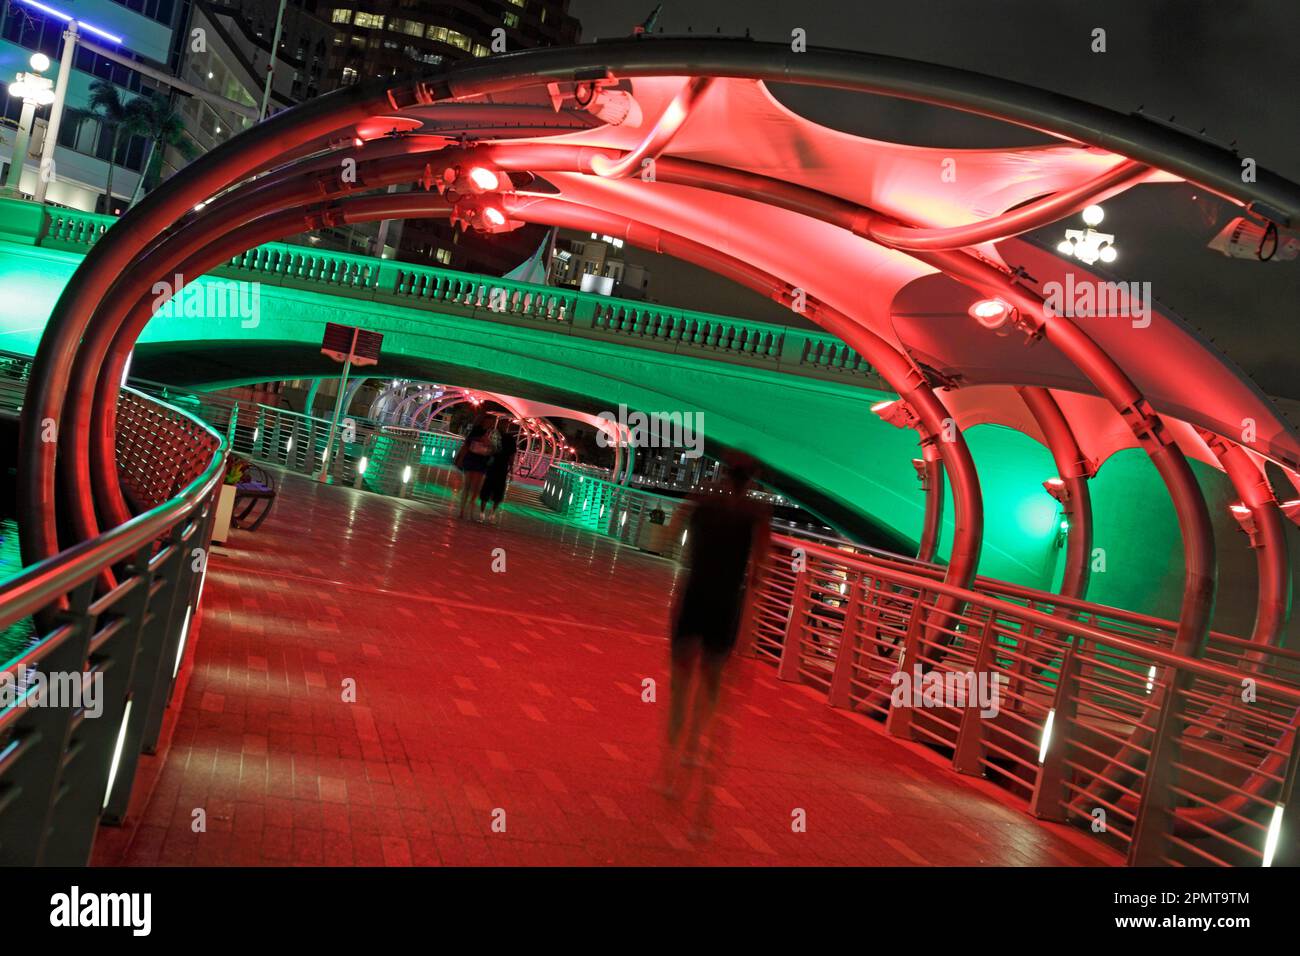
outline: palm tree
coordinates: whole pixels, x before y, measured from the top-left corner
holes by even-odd
[[[150,180],[149,189],[153,188],[161,176],[161,166],[164,152],[167,147],[175,147],[186,160],[192,160],[197,154],[197,150],[187,135],[183,117],[172,105],[169,98],[154,91],[139,97],[128,104],[125,124],[133,134],[144,136],[149,142],[148,156],[131,202],[133,206],[145,192],[146,180]]]
[[[118,87],[105,80],[97,79],[91,83],[89,102],[92,114],[104,125],[108,126],[112,132],[111,148],[108,157],[108,172],[105,189],[105,212],[112,212],[112,184],[116,155],[120,138],[125,129],[128,106],[121,98]]]

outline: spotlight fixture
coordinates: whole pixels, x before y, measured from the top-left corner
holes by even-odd
[[[995,329],[1001,328],[1011,317],[1014,311],[1011,305],[998,298],[979,299],[968,308],[968,314],[986,328]]]
[[[1064,480],[1059,477],[1052,477],[1042,483],[1044,489],[1056,500],[1063,505],[1069,504],[1070,496],[1069,489]]]
[[[919,417],[907,402],[900,399],[879,402],[871,406],[871,411],[883,421],[899,428],[914,428],[920,421]]]
[[[509,232],[519,228],[523,225],[522,221],[510,219],[505,212],[502,204],[487,196],[481,196],[470,199],[462,199],[456,202],[452,209],[451,220],[453,224],[459,223],[464,231],[472,227],[477,232],[492,234]]]
[[[1057,520],[1056,532],[1054,542],[1056,548],[1059,549],[1063,547],[1067,541],[1071,526],[1069,516],[1063,509]]]
[[[1042,333],[1042,324],[1041,320],[1027,316],[1014,306],[1003,299],[996,297],[978,299],[969,306],[968,314],[982,326],[1000,336],[1007,336],[1013,328],[1024,332],[1031,342],[1037,339]]]
[[[1257,537],[1258,529],[1253,510],[1250,506],[1240,502],[1230,505],[1229,512],[1237,522],[1242,532],[1246,534],[1252,547],[1258,547]]]
[[[465,197],[512,190],[513,184],[507,174],[484,165],[477,164],[468,166],[455,165],[446,167],[437,183],[438,188],[450,202],[454,203]]]

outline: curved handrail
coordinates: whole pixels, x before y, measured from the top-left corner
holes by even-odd
[[[25,568],[0,586],[0,630],[37,612],[62,595],[97,576],[102,571],[118,563],[192,512],[219,481],[224,480],[224,462],[228,444],[225,437],[200,419],[179,408],[132,388],[123,388],[142,398],[164,406],[193,421],[215,438],[218,444],[211,464],[175,497],[90,540],[75,545],[45,560]],[[58,633],[46,640],[56,640]],[[46,644],[44,650],[48,651],[52,645]]]
[[[1149,658],[1163,665],[1191,672],[1201,677],[1232,682],[1238,681],[1241,675],[1236,669],[1201,659],[1186,656],[1078,621],[1071,621],[1063,627],[1070,632],[1105,646]],[[891,582],[923,591],[945,595],[987,609],[1001,612],[1006,610],[1006,603],[985,592],[962,588],[931,577],[887,567]],[[852,570],[879,573],[884,563],[870,559],[856,558],[844,552],[808,541],[775,535],[775,543],[811,548],[821,557],[843,565]],[[1016,607],[1016,615],[1030,625],[1058,631],[1063,628],[1062,618],[1028,607]],[[1251,675],[1257,687],[1285,698],[1300,706],[1300,689],[1264,677]]]
[[[1174,621],[1156,616],[1077,598],[1066,597],[1056,593],[983,576],[977,576],[972,585],[977,591],[999,597],[1015,599],[1029,604],[1048,605],[1080,615],[1100,616],[1114,622],[1173,633],[1177,626]],[[818,542],[831,549],[837,560],[853,553],[870,555],[880,563],[934,579],[944,576],[944,564],[924,561],[853,541],[792,527],[778,519],[773,521],[773,530],[780,536],[796,538],[801,542]],[[613,484],[593,467],[557,464],[552,467],[558,471],[570,471],[587,479]],[[1235,644],[1242,639],[1224,632],[1210,631],[1210,639],[1216,643]],[[663,499],[678,504],[684,500],[629,486],[627,491]]]

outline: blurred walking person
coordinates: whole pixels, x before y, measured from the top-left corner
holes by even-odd
[[[674,609],[671,637],[671,679],[667,739],[655,786],[671,799],[684,795],[681,769],[701,769],[705,778],[692,835],[697,839],[708,839],[709,783],[721,755],[712,723],[720,702],[725,667],[735,645],[746,599],[761,573],[770,543],[771,512],[767,505],[748,496],[758,468],[755,460],[738,454],[727,458],[721,493],[695,495],[676,510],[673,520],[673,536],[685,525],[688,573]]]
[[[459,518],[465,519],[473,501],[480,492],[493,450],[487,415],[480,414],[473,421],[453,462],[462,473],[461,486],[459,492]]]
[[[500,419],[498,423],[498,442],[489,462],[479,495],[480,519],[489,520],[499,519],[500,507],[505,497],[516,456],[518,445],[515,435],[507,427],[506,419]]]

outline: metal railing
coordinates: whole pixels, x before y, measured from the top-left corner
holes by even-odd
[[[624,345],[890,390],[866,360],[843,341],[818,329],[802,329],[553,287],[467,273],[435,267],[270,242],[233,257],[211,275],[384,303],[610,341]],[[0,198],[0,220],[10,224],[0,228],[0,240],[84,253],[114,224],[112,217]]]
[[[832,705],[883,719],[887,732],[934,745],[950,755],[955,770],[996,780],[1042,819],[1080,823],[1135,864],[1226,865],[1298,862],[1297,825],[1288,810],[1300,756],[1295,729],[1300,709],[1300,655],[1214,634],[1204,660],[1171,653],[1173,624],[1010,586],[964,589],[944,585],[932,567],[877,557],[807,540],[777,536],[760,585],[747,603],[741,640],[751,654],[776,666],[780,678],[819,687]],[[942,595],[961,601],[958,613],[933,614],[930,605]]]
[[[332,484],[346,485],[387,495],[422,500],[436,500],[446,496],[456,480],[452,462],[463,438],[459,435],[391,426],[360,416],[345,416],[336,430],[328,457],[328,479]],[[326,449],[330,434],[330,421],[283,408],[239,400],[219,393],[194,393],[150,381],[141,386],[187,407],[213,427],[230,435],[233,454],[295,474],[318,478],[326,461]]]
[[[685,500],[616,484],[603,477],[607,471],[589,466],[565,464],[552,466],[546,475],[539,499],[541,503],[575,525],[644,550],[675,558],[683,548],[684,529],[672,527],[676,510],[687,504]]]
[[[0,631],[29,618],[34,626],[31,646],[0,666],[5,696],[0,705],[0,863],[11,865],[85,865],[99,820],[120,821],[126,812],[139,755],[155,748],[185,650],[189,625],[200,596],[219,492],[225,475],[226,443],[222,436],[185,413],[131,389],[124,389],[118,406],[118,463],[132,497],[148,508],[127,523],[18,573],[0,585]],[[111,586],[102,582],[112,568]]]

